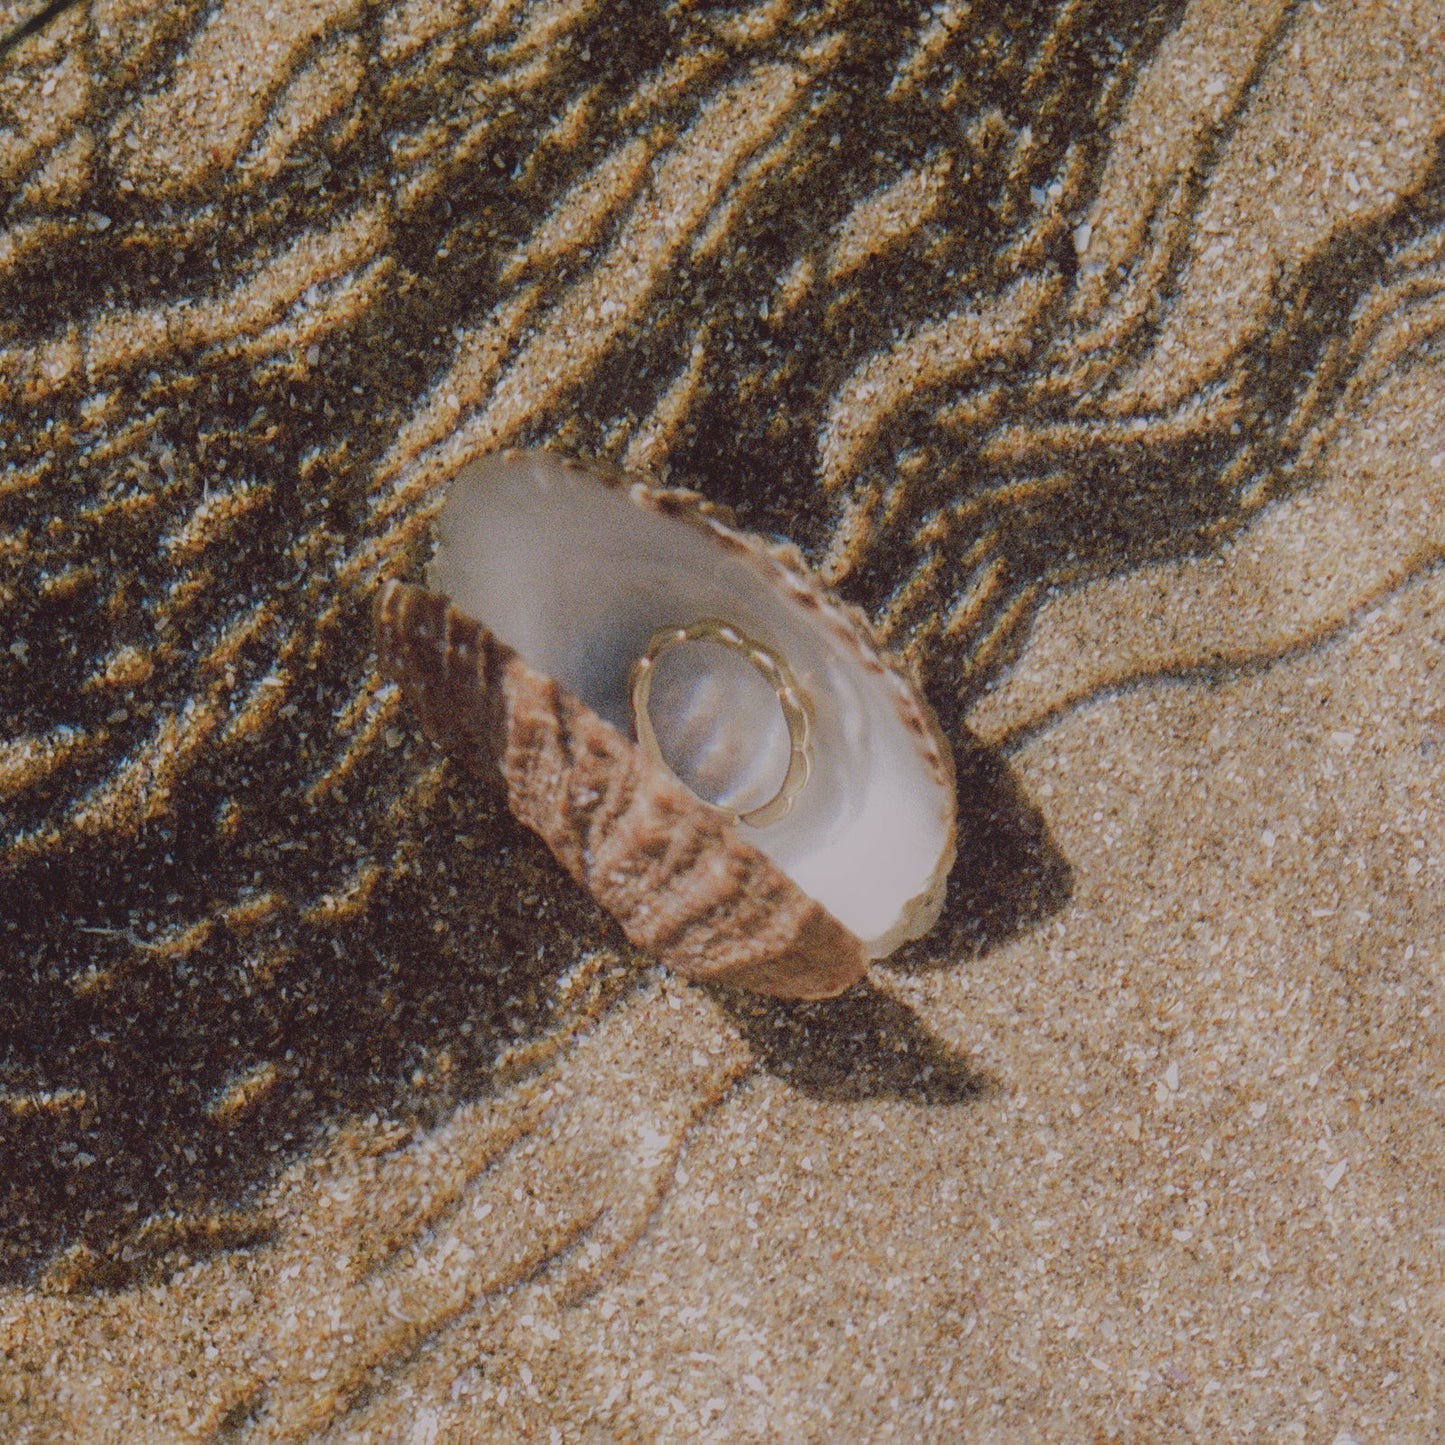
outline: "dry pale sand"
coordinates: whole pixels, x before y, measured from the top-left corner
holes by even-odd
[[[5,42],[0,65],[0,1436],[9,1441],[1211,1440],[1430,1441],[1445,1437],[1445,794],[1445,22],[1437,0],[895,5],[770,0],[753,8],[466,0],[93,0]],[[797,541],[913,665],[958,745],[965,841],[941,927],[835,1003],[789,1007],[681,985],[639,957],[488,796],[433,755],[372,669],[365,616],[376,578],[418,569],[441,488],[468,456],[506,442],[546,443],[648,466]],[[34,0],[0,0],[0,35],[39,13]]]

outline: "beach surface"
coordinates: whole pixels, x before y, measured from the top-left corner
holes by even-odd
[[[600,6],[581,0],[235,0],[77,4],[20,33],[40,5],[0,0],[0,436],[0,1437],[18,1442],[1190,1441],[1427,1442],[1445,1422],[1445,18],[1436,4],[1177,0],[1165,4]],[[833,1002],[789,1004],[683,983],[634,950],[484,787],[436,754],[374,664],[369,611],[380,579],[419,577],[446,482],[471,458],[501,445],[542,445],[638,467],[732,508],[743,528],[789,537],[916,675],[957,749],[961,846],[941,924]]]

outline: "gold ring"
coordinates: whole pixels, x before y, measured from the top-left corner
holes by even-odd
[[[669,648],[688,641],[711,641],[728,647],[745,657],[774,691],[789,732],[790,751],[787,771],[776,793],[766,802],[742,814],[700,798],[705,805],[735,821],[761,828],[784,818],[808,781],[811,771],[812,719],[794,679],[786,664],[768,649],[746,637],[738,628],[715,619],[705,618],[685,626],[661,628],[650,637],[646,653],[633,664],[631,675],[631,698],[639,746],[677,776],[662,753],[648,712],[653,668],[658,658]]]

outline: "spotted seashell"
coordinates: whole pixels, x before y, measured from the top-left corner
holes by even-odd
[[[932,714],[907,679],[881,658],[861,618],[832,598],[795,558],[738,531],[699,498],[541,452],[489,455],[457,475],[443,509],[428,590],[391,581],[377,603],[381,667],[398,681],[431,737],[467,766],[501,780],[511,812],[540,835],[573,878],[616,918],[631,940],[689,978],[725,981],[782,997],[817,998],[840,992],[861,976],[866,963],[933,926],[955,849],[952,758]]]

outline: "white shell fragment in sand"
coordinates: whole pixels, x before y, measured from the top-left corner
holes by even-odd
[[[955,803],[952,757],[930,709],[906,678],[881,658],[862,619],[829,595],[793,555],[736,530],[695,494],[660,490],[626,474],[537,451],[487,455],[456,476],[440,516],[438,549],[424,589],[389,582],[378,602],[379,653],[434,739],[468,764],[502,780],[513,813],[540,834],[567,870],[613,914],[629,937],[686,976],[731,982],[783,997],[823,997],[843,991],[873,959],[928,931],[938,916],[954,853]]]

